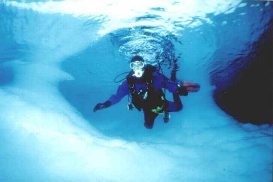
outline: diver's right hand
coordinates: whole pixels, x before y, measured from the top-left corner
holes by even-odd
[[[93,108],[93,112],[97,112],[95,111],[100,110],[108,107],[111,106],[111,102],[109,101],[107,101],[103,103],[99,103]]]

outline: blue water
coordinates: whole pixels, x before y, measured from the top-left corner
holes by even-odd
[[[257,125],[241,124],[223,111],[215,103],[212,92],[219,87],[224,88],[233,84],[233,77],[251,63],[252,59],[239,59],[250,55],[263,34],[271,28],[273,12],[271,2],[230,0],[221,2],[199,1],[159,1],[139,2],[118,0],[114,1],[88,1],[84,0],[44,1],[0,1],[0,165],[0,181],[158,181],[272,181],[272,124]],[[171,121],[167,124],[163,123],[162,116],[157,117],[153,130],[146,130],[143,125],[143,115],[140,111],[127,111],[127,97],[116,105],[93,114],[92,109],[96,103],[105,101],[115,92],[118,85],[114,80],[116,76],[129,70],[128,63],[131,56],[137,54],[142,55],[147,62],[155,65],[160,63],[165,75],[169,76],[176,57],[179,68],[177,75],[179,79],[200,83],[201,91],[182,98],[184,109],[180,112],[171,114]],[[212,82],[216,73],[218,78],[217,83]]]

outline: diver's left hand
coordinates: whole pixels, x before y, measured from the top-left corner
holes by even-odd
[[[111,102],[109,101],[107,101],[103,103],[99,103],[93,108],[93,112],[97,112],[95,111],[100,110],[108,107],[111,106]]]

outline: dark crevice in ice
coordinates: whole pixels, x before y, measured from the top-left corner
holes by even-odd
[[[227,113],[232,116],[239,121],[245,123],[261,124],[268,123],[272,124],[273,118],[273,108],[272,104],[273,100],[272,91],[273,93],[272,86],[273,82],[272,78],[273,74],[273,69],[272,65],[273,59],[273,34],[272,21],[270,27],[267,32],[264,33],[259,40],[254,46],[254,48],[248,56],[244,56],[244,57],[240,59],[248,59],[248,65],[244,67],[241,71],[236,73],[236,74],[224,79],[230,79],[228,82],[233,84],[221,85],[222,81],[217,76],[212,74],[212,81],[216,88],[214,92],[214,98],[218,106]],[[228,67],[224,70],[234,69],[229,67]],[[240,60],[240,62],[245,62],[245,60]]]

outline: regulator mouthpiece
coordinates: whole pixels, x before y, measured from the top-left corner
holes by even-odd
[[[144,72],[144,70],[142,69],[137,69],[132,71],[134,72],[133,75],[134,76],[138,78],[142,77],[142,76]]]
[[[145,65],[143,61],[135,61],[130,63],[130,67],[133,71],[133,76],[137,77],[138,78],[142,77],[142,76],[144,72],[144,65]]]

